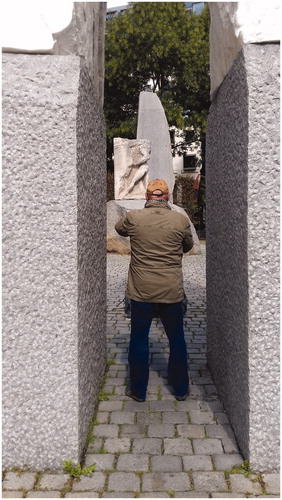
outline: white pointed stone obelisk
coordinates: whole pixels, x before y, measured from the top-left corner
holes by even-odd
[[[149,181],[156,178],[162,178],[167,182],[169,189],[169,193],[172,194],[174,186],[175,178],[173,171],[173,163],[171,149],[171,144],[168,124],[163,107],[156,93],[144,91],[140,93],[139,100],[138,122],[137,131],[137,139],[148,139],[151,143],[151,154],[147,163],[149,164],[148,177]]]

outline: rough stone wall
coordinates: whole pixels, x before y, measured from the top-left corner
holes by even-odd
[[[208,363],[235,432],[241,450],[245,458],[249,459],[254,470],[275,470],[279,464],[279,320],[278,279],[279,273],[278,224],[279,168],[278,164],[279,122],[279,45],[275,44],[247,45],[241,50],[212,103],[208,121],[207,144],[207,307]]]
[[[85,441],[85,438],[97,398],[100,382],[105,370],[106,356],[106,213],[106,145],[103,114],[93,91],[93,87],[87,67],[81,71],[77,111],[77,200],[78,220],[77,224],[78,238],[78,351],[79,373],[79,443],[81,452]]]
[[[89,79],[80,66],[80,58],[76,56],[25,55],[3,54],[3,308],[3,467],[26,466],[39,469],[60,467],[62,459],[79,459],[105,360],[105,308],[101,296],[106,290],[105,255],[105,160],[105,145],[103,124]]]
[[[104,35],[106,16],[106,2],[74,2],[72,22],[62,31],[52,35],[56,41],[53,52],[57,55],[66,55],[73,54],[81,56],[84,60],[89,70],[89,74],[93,84],[95,92],[99,100],[100,104],[103,104],[104,92]]]

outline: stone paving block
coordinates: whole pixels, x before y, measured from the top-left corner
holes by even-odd
[[[147,433],[147,428],[145,425],[139,424],[132,425],[128,424],[125,424],[121,426],[120,436],[121,438],[126,437],[135,438],[142,437],[146,437]]]
[[[160,401],[151,401],[150,404],[150,409],[154,411],[163,411],[161,412],[170,411],[175,411],[175,406],[174,401],[167,400],[165,400]]]
[[[130,412],[146,411],[149,407],[149,403],[147,401],[143,402],[137,402],[133,400],[129,400],[125,402],[124,406],[124,410]]]
[[[164,412],[162,413],[162,417],[163,423],[179,424],[183,424],[188,423],[188,416],[186,412],[180,411],[175,412],[169,411],[171,412]]]
[[[104,498],[133,498],[133,494],[129,492],[106,492],[101,496]]]
[[[189,424],[185,424],[181,425],[177,425],[177,431],[179,435],[179,436],[183,437],[196,438],[204,438],[205,436],[205,429],[203,425]]]
[[[110,453],[114,453],[129,452],[131,444],[130,439],[128,438],[108,438],[110,439],[105,439],[104,448],[105,451]]]
[[[118,425],[112,424],[102,424],[94,426],[93,430],[93,434],[95,437],[99,437],[114,438],[118,436],[119,429]]]
[[[209,471],[213,470],[213,467],[212,462],[210,457],[205,455],[194,455],[190,456],[183,456],[183,463],[184,471]]]
[[[139,494],[139,498],[168,498],[170,497],[168,493],[164,492],[159,492],[155,493],[151,492],[152,493],[143,493]]]
[[[108,423],[108,419],[110,414],[110,412],[97,412],[96,416],[96,420],[101,424],[106,423]]]
[[[88,445],[87,452],[85,453],[94,453],[98,452],[102,449],[103,445],[103,439],[101,438],[92,438],[93,440]]]
[[[151,424],[157,424],[161,423],[161,421],[162,417],[160,412],[153,413],[139,412],[137,414],[137,422],[140,424],[148,425]]]
[[[280,476],[278,473],[268,474],[264,473],[266,474],[262,474],[263,482],[264,480],[266,490],[268,494],[279,494],[280,492]]]
[[[129,472],[115,472],[109,475],[108,491],[115,491],[122,492],[129,491],[136,492],[140,490],[140,478],[136,474]]]
[[[69,480],[69,476],[65,474],[43,474],[40,478],[39,485],[40,486],[38,486],[40,490],[59,490],[63,488],[68,480]]]
[[[223,439],[222,437],[222,442],[225,454],[226,453],[235,453],[239,454],[239,450],[236,442],[235,439],[232,439],[228,437],[224,437]]]
[[[223,472],[193,472],[194,487],[196,491],[204,491],[208,492],[223,491],[228,491],[228,486],[226,482],[225,477]]]
[[[150,492],[175,491],[186,491],[190,489],[190,481],[189,477],[187,473],[165,473],[158,472],[154,473],[144,474],[143,479],[143,488],[142,486],[144,492]]]
[[[246,495],[242,494],[228,493],[212,493],[211,497],[214,498],[246,498]]]
[[[162,443],[162,439],[158,438],[154,438],[150,439],[146,438],[142,438],[138,439],[134,439],[133,442],[132,448],[132,452],[136,454],[144,454],[146,453],[155,455],[156,454],[160,454],[161,452]]]
[[[222,404],[221,405],[220,401],[216,400],[217,401],[202,401],[200,402],[200,406],[201,410],[204,410],[214,412],[224,412],[224,410]]]
[[[19,491],[14,491],[10,490],[12,491],[2,491],[2,498],[23,498],[23,492]]]
[[[103,401],[99,403],[98,410],[102,412],[105,411],[118,411],[122,410],[123,406],[123,402],[121,401]]]
[[[175,430],[174,425],[170,424],[152,424],[148,426],[148,436],[151,437],[164,437],[162,436],[170,437],[174,437],[175,433]]]
[[[217,455],[213,455],[212,458],[214,464],[216,469],[221,470],[230,470],[235,466],[242,464],[243,460],[242,456],[238,454],[221,454]]]
[[[188,455],[193,453],[191,441],[189,439],[185,438],[174,438],[170,439],[165,437],[164,442],[164,454],[167,455]]]
[[[117,471],[125,471],[144,472],[148,472],[149,468],[149,456],[146,454],[124,454],[119,457],[117,463],[116,467]]]
[[[176,456],[171,456],[169,455],[165,456],[161,455],[163,456],[155,456],[151,458],[151,466],[152,472],[182,472],[183,468],[182,467],[182,462],[180,457]]]
[[[251,481],[251,479],[247,478],[241,474],[231,474],[229,478],[230,482],[231,492],[238,493],[253,494],[258,495],[262,493],[262,488],[260,484],[256,482]]]
[[[124,386],[126,383],[126,381],[124,377],[117,377],[115,378],[110,378],[108,379],[110,384],[114,386]]]
[[[3,489],[10,490],[18,490],[20,489],[29,490],[33,489],[35,482],[35,474],[33,473],[25,473],[19,474],[15,472],[7,472],[5,476],[4,480],[2,484]]]
[[[26,498],[61,498],[61,496],[60,491],[56,491],[52,490],[44,491],[38,490],[34,490],[32,491],[28,491],[26,495]]]
[[[214,416],[217,422],[217,423],[222,424],[229,424],[229,420],[227,415],[228,414],[219,412],[214,412]]]
[[[74,481],[73,486],[73,491],[94,491],[96,492],[101,490],[104,488],[106,480],[106,475],[101,472],[95,472],[90,476],[82,476],[78,481]]]
[[[112,424],[134,424],[135,418],[135,413],[133,412],[117,411],[111,413],[110,422]]]
[[[210,424],[214,422],[214,416],[212,412],[206,411],[196,411],[192,410],[189,412],[191,424]]]
[[[97,492],[89,491],[87,492],[70,492],[65,495],[65,498],[99,498],[99,494]]]
[[[85,460],[85,466],[87,467],[91,465],[95,464],[95,471],[101,471],[110,470],[113,468],[115,460],[115,455],[113,454],[108,454],[104,453],[106,454],[87,454]]]
[[[200,410],[200,402],[197,400],[188,398],[184,401],[177,401],[176,406],[177,404],[177,410],[184,411],[189,411],[193,410],[195,411]]]
[[[174,498],[208,498],[211,496],[207,493],[203,493],[192,491],[194,492],[177,492],[174,494]]]
[[[193,446],[195,454],[202,455],[207,455],[222,454],[223,452],[222,443],[221,445],[221,440],[217,439],[194,439],[193,442]]]
[[[235,441],[235,437],[230,424],[214,424],[210,425],[206,425],[206,433],[208,437],[213,438],[227,438],[231,439]]]
[[[206,392],[203,386],[198,386],[191,384],[190,386],[189,395],[192,397],[196,397],[194,396],[200,397],[204,397],[206,394]]]

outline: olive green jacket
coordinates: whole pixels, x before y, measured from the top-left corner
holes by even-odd
[[[142,302],[173,303],[181,301],[184,297],[183,288],[182,261],[183,252],[187,252],[194,246],[189,221],[185,216],[171,209],[167,201],[152,200],[147,202],[144,209],[131,211],[123,218],[119,220],[115,226],[116,231],[121,235],[130,237],[131,249],[131,259],[128,276],[126,295],[131,299]]]

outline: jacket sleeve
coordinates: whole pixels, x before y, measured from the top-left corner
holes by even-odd
[[[129,232],[128,232],[130,227],[130,223],[127,217],[128,216],[125,216],[118,221],[115,226],[115,230],[118,231],[116,232],[122,236],[129,236]]]
[[[191,250],[194,244],[191,229],[190,224],[188,221],[188,226],[185,228],[183,240],[183,252],[186,253],[190,250]]]

